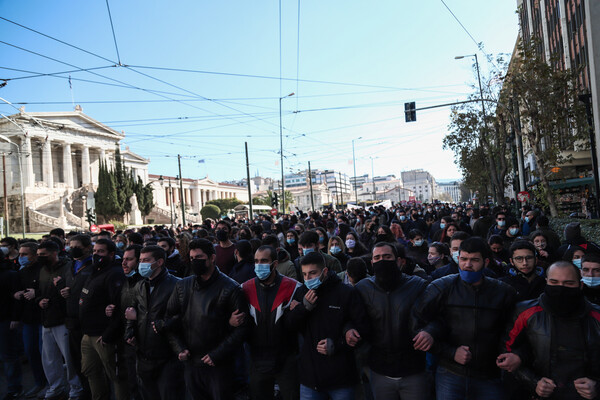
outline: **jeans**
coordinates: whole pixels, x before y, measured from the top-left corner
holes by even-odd
[[[331,390],[316,391],[304,385],[300,385],[300,399],[303,400],[354,400],[355,396],[355,391],[354,387],[350,387]]]
[[[66,365],[68,382],[70,386],[69,397],[75,398],[80,397],[83,392],[82,388],[71,358],[69,343],[69,334],[65,324],[48,328],[42,327],[42,363],[49,387],[46,393],[46,397],[53,397],[61,394],[66,383],[64,378],[63,359]]]
[[[479,379],[461,376],[453,373],[441,366],[438,366],[436,376],[436,388],[437,400],[505,400],[505,394],[500,379]]]
[[[31,367],[36,386],[45,386],[47,382],[44,373],[41,359],[42,337],[42,332],[41,325],[37,324],[23,324],[23,336],[24,348]]]
[[[8,385],[8,393],[17,393],[22,391],[22,374],[19,356],[19,341],[20,329],[10,329],[10,321],[0,321],[0,361],[2,362]]]
[[[430,394],[431,388],[426,372],[398,378],[392,378],[381,375],[371,371],[371,384],[375,400],[427,400],[431,398]]]

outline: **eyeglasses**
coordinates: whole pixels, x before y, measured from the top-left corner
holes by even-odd
[[[512,259],[517,262],[530,261],[536,258],[533,256],[516,256],[518,257],[513,257]]]

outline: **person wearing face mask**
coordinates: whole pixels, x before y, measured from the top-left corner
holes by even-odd
[[[343,271],[344,269],[345,271],[348,260],[352,257],[346,254],[346,249],[345,245],[339,236],[334,236],[329,239],[328,246],[328,254],[336,258],[340,263]]]
[[[231,229],[230,223],[224,220],[220,220],[217,224],[215,229],[215,233],[218,243],[215,247],[216,251],[216,262],[219,267],[220,271],[228,275],[233,267],[237,262],[234,256],[235,248],[229,237]]]
[[[450,252],[448,246],[442,243],[434,242],[429,246],[428,250],[427,261],[430,267],[429,276],[436,270],[448,264],[448,260],[450,256]]]
[[[36,294],[39,294],[39,277],[42,266],[37,260],[38,243],[23,243],[19,248],[19,263],[21,267],[18,272],[19,279],[18,289],[13,295],[17,303],[17,309],[22,327],[22,334],[25,352],[29,361],[35,382],[35,386],[26,391],[23,395],[26,398],[35,397],[46,386],[47,382],[43,369],[41,358],[41,350],[40,346],[41,338],[41,321],[40,308],[35,302]]]
[[[161,324],[167,327],[170,342],[180,362],[185,362],[184,378],[189,395],[195,399],[209,399],[216,400],[233,398],[234,359],[237,351],[246,337],[248,329],[248,318],[244,319],[239,326],[231,328],[229,321],[234,312],[248,315],[248,305],[239,284],[220,271],[216,264],[215,248],[211,242],[205,239],[195,239],[189,244],[192,275],[177,282],[168,303],[165,318]]]
[[[304,343],[300,352],[299,369],[300,399],[325,398],[329,396],[334,399],[345,400],[354,399],[355,386],[359,381],[354,355],[354,349],[360,341],[369,336],[370,328],[361,298],[355,289],[343,283],[336,273],[327,267],[323,255],[317,252],[310,252],[300,260],[304,283],[296,292],[290,305],[290,311],[284,314],[286,327],[292,331],[298,331],[302,335]]]
[[[586,300],[583,294],[580,271],[569,262],[559,261],[551,265],[547,271],[547,285],[543,293],[536,299],[519,303],[507,328],[503,343],[504,354],[499,356],[499,366],[510,372],[527,385],[530,394],[541,398],[564,399],[592,399],[597,398],[599,388],[597,380],[600,375],[600,356],[596,349],[600,348],[600,308]]]
[[[286,242],[284,246],[285,250],[289,253],[291,260],[295,260],[299,257],[298,246],[298,239],[299,237],[296,231],[291,229],[286,232]]]
[[[82,365],[82,372],[88,379],[92,398],[106,398],[110,396],[111,388],[110,381],[114,387],[115,399],[120,400],[129,399],[129,392],[126,369],[117,367],[123,360],[122,348],[119,346],[123,328],[120,318],[110,318],[106,316],[106,307],[111,304],[119,306],[121,293],[126,278],[119,260],[115,261],[116,246],[111,240],[98,238],[93,248],[91,274],[83,285],[79,299],[79,319],[83,336],[81,343]],[[115,307],[114,312],[118,314],[124,311]]]
[[[496,214],[496,223],[489,228],[486,239],[493,235],[499,235],[504,237],[507,229],[507,217],[506,213],[502,211],[498,211]]]
[[[437,269],[431,273],[432,280],[438,279],[448,275],[458,274],[460,269],[458,264],[459,262],[460,246],[462,242],[470,237],[467,233],[463,232],[456,232],[452,237],[450,241],[450,259],[448,264],[442,267]],[[492,270],[486,266],[483,270],[484,275],[495,278],[496,274]]]
[[[294,262],[300,267],[302,258],[311,252],[318,251],[318,245],[319,237],[316,232],[311,230],[305,232],[300,236],[299,243],[299,250],[302,249],[302,256]],[[338,259],[328,254],[319,252],[323,255],[326,265],[330,271],[333,271],[337,273],[342,271],[341,263]],[[297,268],[297,270],[301,270],[301,268]]]
[[[427,266],[430,264],[427,262],[428,250],[428,246],[423,234],[420,230],[414,229],[408,232],[408,237],[409,241],[406,247],[406,255],[411,258],[415,260],[420,266]]]
[[[38,261],[42,266],[39,279],[39,292],[36,296],[35,301],[41,309],[42,335],[42,364],[48,383],[48,388],[45,394],[46,399],[57,399],[67,395],[63,391],[66,384],[63,366],[63,359],[66,366],[66,375],[69,387],[68,397],[79,398],[84,394],[82,386],[77,374],[70,348],[70,332],[65,324],[67,317],[67,303],[64,297],[65,287],[64,278],[71,268],[71,260],[58,258],[59,248],[56,243],[49,241],[43,241],[37,249]]]
[[[8,262],[15,271],[19,269],[18,259],[19,255],[18,248],[18,242],[15,238],[11,237],[4,237],[0,242],[0,250],[4,255],[6,262]]]
[[[504,244],[505,248],[509,248],[512,244],[520,235],[520,230],[518,221],[512,217],[507,217],[506,224],[508,227],[503,238],[505,242]]]
[[[157,245],[161,247],[166,252],[167,256],[166,262],[166,266],[169,272],[173,275],[181,278],[185,276],[186,271],[187,267],[183,262],[180,255],[179,251],[176,247],[176,243],[174,239],[170,237],[162,237],[157,241]]]
[[[439,321],[444,321],[443,328],[435,332],[429,332],[435,340],[430,352],[439,357],[439,363],[436,373],[436,391],[438,399],[474,399],[499,400],[505,398],[499,370],[496,365],[496,360],[499,354],[498,347],[503,331],[498,328],[506,326],[516,299],[516,291],[508,285],[495,279],[488,278],[483,273],[483,269],[490,262],[489,247],[485,241],[477,237],[471,237],[461,243],[459,251],[459,273],[436,280],[432,282],[414,308],[414,323],[417,331],[421,329],[427,330]]]
[[[277,270],[278,263],[277,252],[273,246],[260,246],[254,256],[254,264],[255,278],[247,281],[241,287],[249,304],[250,314],[250,331],[247,342],[250,349],[250,396],[254,399],[273,399],[273,389],[275,382],[279,385],[281,397],[287,400],[299,399],[297,360],[298,347],[295,338],[286,328],[282,317],[288,308],[296,290],[300,285],[296,280],[283,276]],[[248,316],[238,312],[231,324],[237,326]]]
[[[364,255],[369,253],[369,252],[360,240],[358,236],[353,232],[348,232],[345,237],[345,241],[346,253],[351,257],[360,257]]]
[[[509,251],[511,268],[509,270],[507,275],[500,278],[499,279],[513,287],[517,292],[517,300],[518,302],[537,298],[544,291],[545,285],[545,274],[543,269],[536,266],[537,263],[536,250],[534,246],[531,242],[523,240],[519,240],[514,242]]]
[[[401,273],[403,261],[398,256],[396,245],[389,243],[378,243],[373,250],[371,262],[376,276],[361,280],[356,286],[365,305],[372,327],[372,335],[368,340],[370,344],[368,363],[371,370],[371,387],[376,399],[428,399],[429,385],[425,369],[425,352],[430,349],[434,341],[432,335],[425,330],[416,333],[411,330],[411,312],[414,304],[427,287],[427,280]]]
[[[229,276],[240,284],[241,284],[257,276],[254,271],[254,259],[250,242],[246,240],[240,240],[235,243],[235,250],[234,255],[237,262],[230,272]]]
[[[178,361],[169,344],[168,337],[165,333],[168,327],[163,324],[168,301],[179,278],[171,275],[166,267],[166,253],[160,246],[148,246],[142,249],[136,248],[128,248],[125,252],[124,261],[132,251],[139,261],[138,274],[141,278],[131,289],[128,304],[122,307],[126,321],[125,338],[128,348],[134,350],[137,363],[137,376],[140,382],[139,389],[143,400],[160,400],[171,399],[175,400],[184,398],[183,365]]]
[[[587,300],[596,305],[600,305],[600,256],[594,253],[590,253],[583,256],[582,260],[582,266],[581,270],[583,286],[583,293]]]

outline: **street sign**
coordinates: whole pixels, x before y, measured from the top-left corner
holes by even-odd
[[[90,231],[93,233],[97,233],[101,231],[100,230],[98,226],[94,224],[93,223],[90,227]]]
[[[276,208],[272,208],[270,211],[270,213],[272,216],[276,216],[278,212]]]
[[[517,194],[517,199],[521,202],[525,202],[529,201],[530,197],[530,194],[526,191],[522,191]]]

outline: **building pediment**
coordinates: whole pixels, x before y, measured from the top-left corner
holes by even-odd
[[[149,164],[150,160],[143,157],[135,153],[134,153],[127,148],[123,151],[121,151],[121,155],[124,161],[127,162],[142,164]]]

